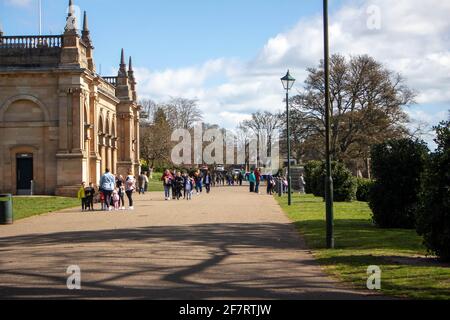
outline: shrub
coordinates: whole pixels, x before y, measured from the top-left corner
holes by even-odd
[[[317,195],[320,191],[318,190],[323,190],[323,183],[318,181],[323,162],[319,161],[309,161],[305,166],[305,174],[304,176],[306,184],[306,190],[305,190],[307,194],[313,194],[317,196],[319,195]]]
[[[334,201],[339,202],[350,202],[356,199],[357,184],[356,179],[352,174],[350,170],[342,163],[338,162],[332,162],[332,174],[334,185]],[[325,197],[324,190],[325,190],[326,172],[326,165],[325,162],[322,166],[321,176],[319,178],[322,183],[322,196]]]
[[[332,174],[334,182],[334,200],[338,202],[353,201],[356,197],[356,190],[357,186],[356,181],[351,172],[347,169],[343,163],[333,162],[332,165]],[[307,193],[311,193],[318,197],[325,197],[326,164],[321,161],[310,161],[305,167],[305,180],[307,184]]]
[[[365,202],[369,202],[369,198],[371,190],[374,184],[374,181],[369,179],[358,178],[357,181],[357,187],[356,198],[358,201]]]
[[[141,172],[149,172],[149,166],[145,164],[142,164],[141,167]]]
[[[407,139],[394,140],[374,146],[372,149],[372,171],[375,182],[372,188],[370,196],[370,206],[373,212],[373,219],[376,225],[383,228],[415,228],[415,216],[417,211],[423,171],[428,157],[428,149],[424,142]]]
[[[450,121],[440,123],[442,124],[436,128],[438,149],[431,157],[427,165],[424,177],[423,190],[420,198],[421,202],[417,217],[417,230],[419,234],[424,236],[424,243],[430,252],[434,253],[444,260],[450,261],[450,161]]]

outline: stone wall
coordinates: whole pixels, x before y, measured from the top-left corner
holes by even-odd
[[[43,194],[54,194],[56,187],[56,155],[58,144],[58,139],[57,100],[56,90],[57,86],[57,77],[48,75],[30,74],[14,74],[0,74],[0,136],[2,137],[0,147],[0,192],[15,193],[17,188],[16,155],[21,153],[32,154],[36,193]]]

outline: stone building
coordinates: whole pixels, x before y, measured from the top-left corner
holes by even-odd
[[[81,34],[77,31],[72,1],[71,1],[65,29],[63,35],[47,36],[6,36],[0,29],[0,193],[29,194],[34,184],[34,194],[47,195],[75,196],[81,181],[98,183],[102,173],[108,168],[114,173],[125,175],[130,171],[137,175],[140,168],[139,157],[139,117],[140,107],[137,102],[136,85],[130,57],[128,69],[125,60],[123,49],[118,75],[113,77],[102,77],[96,73],[93,55],[94,48],[90,35],[86,13]]]

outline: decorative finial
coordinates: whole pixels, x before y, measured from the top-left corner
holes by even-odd
[[[132,62],[132,58],[130,55],[129,62],[129,71],[133,72],[134,70],[133,69]]]
[[[121,55],[121,59],[119,71],[119,76],[127,76],[127,72],[126,68],[125,59],[124,49],[122,47]]]
[[[83,25],[83,31],[89,31],[88,24],[87,12],[85,11],[84,10]]]
[[[129,62],[128,76],[132,81],[133,83],[134,81],[134,72],[132,64],[132,58],[130,55]]]
[[[82,39],[85,43],[86,44],[90,45],[93,49],[92,43],[91,36],[90,38],[90,33],[88,25],[88,20],[87,13],[88,12],[84,11],[83,26],[82,35]]]
[[[121,65],[125,65],[125,57],[124,50],[122,47],[121,54]]]
[[[73,0],[69,0],[68,15],[70,17],[75,15],[74,9],[73,6],[74,6],[73,4]]]
[[[77,28],[77,23],[76,18],[74,5],[72,0],[69,0],[68,16],[67,17],[66,21],[65,32],[75,32],[76,34]]]

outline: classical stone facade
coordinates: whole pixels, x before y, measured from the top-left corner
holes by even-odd
[[[123,50],[118,75],[113,77],[101,77],[96,72],[93,57],[93,48],[85,12],[83,28],[80,36],[73,23],[74,13],[69,10],[65,32],[57,36],[6,36],[0,31],[0,193],[28,194],[33,183],[35,194],[74,196],[82,181],[98,183],[102,173],[108,168],[114,173],[125,175],[130,171],[137,175],[139,169],[139,114],[140,108],[137,103],[136,84],[130,59],[128,71]]]

